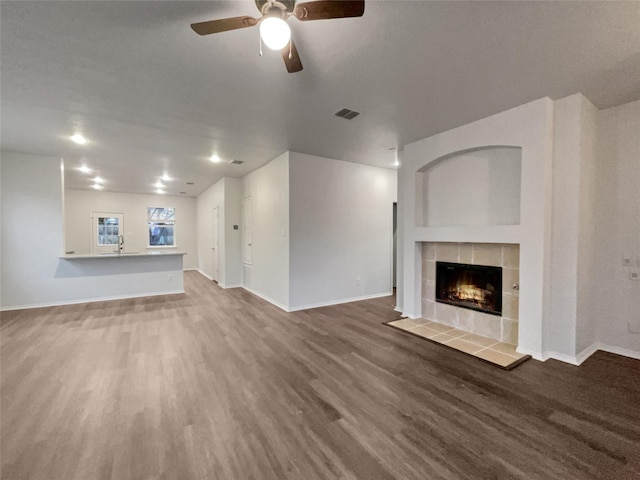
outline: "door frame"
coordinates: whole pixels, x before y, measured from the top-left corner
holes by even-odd
[[[90,251],[92,254],[107,253],[115,253],[114,250],[118,249],[118,245],[98,246],[97,218],[102,217],[119,217],[120,220],[118,226],[118,235],[125,236],[124,223],[124,213],[120,212],[99,212],[101,211],[93,212],[90,213],[90,227],[91,231],[90,238]]]
[[[212,208],[212,226],[211,267],[211,276],[213,280],[219,283],[220,277],[220,251],[219,247],[220,229],[220,214],[219,216],[220,209],[218,205]],[[214,269],[214,265],[218,268]]]

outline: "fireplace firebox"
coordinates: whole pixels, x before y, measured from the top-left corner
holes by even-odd
[[[502,312],[502,268],[489,266],[441,262],[436,262],[436,302],[448,304],[500,316]]]

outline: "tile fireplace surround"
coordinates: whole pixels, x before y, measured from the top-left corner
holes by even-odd
[[[518,342],[518,327],[519,291],[513,288],[514,283],[519,285],[519,245],[511,244],[455,243],[442,243],[424,242],[422,246],[422,315],[425,319],[450,326],[517,346]],[[436,261],[503,267],[502,317],[472,310],[435,302]]]

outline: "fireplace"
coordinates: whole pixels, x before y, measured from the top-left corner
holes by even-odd
[[[502,268],[498,267],[444,262],[437,261],[436,266],[436,289],[435,296],[436,302],[443,303],[491,314],[501,316],[502,312]]]

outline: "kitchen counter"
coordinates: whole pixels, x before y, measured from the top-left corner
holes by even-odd
[[[86,299],[91,301],[138,297],[167,294],[184,293],[183,274],[183,258],[186,252],[170,251],[156,251],[92,254],[66,254],[59,257],[55,275],[60,281],[82,278],[82,288],[75,287],[74,294],[77,300]]]

